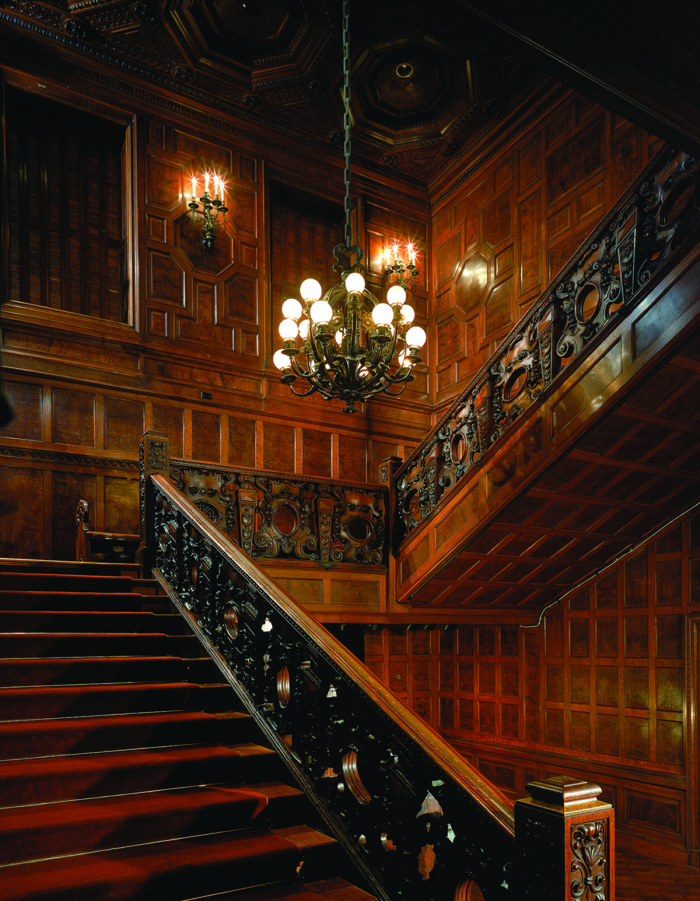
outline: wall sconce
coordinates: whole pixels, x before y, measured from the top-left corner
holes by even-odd
[[[214,234],[217,224],[223,225],[228,209],[225,205],[225,182],[218,176],[205,171],[204,176],[204,192],[197,200],[198,182],[196,177],[192,176],[192,198],[188,205],[196,222],[199,216],[203,231],[202,244],[211,250],[213,246]],[[213,198],[210,188],[210,182],[213,182]]]
[[[398,242],[394,242],[384,250],[385,273],[390,285],[398,284],[406,291],[412,290],[415,286],[416,278],[419,273],[416,267],[417,249],[411,241],[402,246]]]

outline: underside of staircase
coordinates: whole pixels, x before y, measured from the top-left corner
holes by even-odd
[[[135,573],[111,564],[60,565],[52,562],[2,561],[0,567],[0,896],[5,901],[157,898],[177,901],[210,897],[265,901],[273,899],[367,901],[371,897],[348,881],[348,866],[338,845],[315,827],[314,813],[254,724],[179,615],[171,611],[152,583],[135,579]]]

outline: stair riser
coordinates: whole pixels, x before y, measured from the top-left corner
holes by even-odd
[[[168,618],[157,617],[153,614],[133,611],[117,612],[102,612],[34,611],[18,610],[16,611],[0,611],[0,634],[22,631],[45,633],[103,633],[114,632],[167,633]],[[178,627],[181,622],[180,617],[175,617]]]
[[[190,666],[180,659],[172,657],[128,657],[120,659],[108,658],[52,660],[0,660],[0,685],[9,687],[49,685],[69,685],[98,683],[195,681],[190,674]],[[207,657],[203,663],[214,666]],[[216,681],[212,678],[203,681]],[[214,670],[209,669],[210,676]]]
[[[68,635],[6,634],[0,636],[0,658],[9,659],[35,657],[64,657],[127,656],[131,655],[150,656],[154,655],[171,656],[198,656],[201,652],[195,638],[186,636],[171,637],[163,635],[132,634],[118,635]]]
[[[199,687],[183,683],[174,685],[152,686],[77,686],[73,688],[61,688],[0,690],[0,720],[5,721],[66,717],[125,714],[184,709],[202,709],[206,704],[206,698],[200,695]]]
[[[160,789],[229,782],[233,780],[260,781],[281,775],[273,757],[237,759],[233,754],[230,758],[204,757],[183,761],[163,759],[162,763],[147,765],[138,762],[128,765],[109,767],[109,762],[97,770],[86,767],[82,770],[76,758],[75,769],[67,771],[63,768],[54,771],[49,764],[38,770],[30,765],[24,773],[21,766],[10,776],[0,773],[0,797],[6,806],[151,791]]]
[[[73,592],[39,591],[25,592],[10,590],[0,590],[0,610],[7,611],[19,610],[34,611],[97,611],[106,609],[118,612],[140,612],[146,599],[141,594],[127,593],[105,595],[92,592],[80,593]],[[153,598],[149,596],[148,601],[153,602]]]
[[[12,590],[24,592],[29,591],[68,592],[76,593],[115,594],[130,594],[134,586],[134,581],[131,577],[113,576],[99,576],[91,575],[87,576],[45,573],[0,572],[0,587],[3,591]]]

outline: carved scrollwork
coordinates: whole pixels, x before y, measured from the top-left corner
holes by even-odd
[[[174,483],[213,523],[252,556],[275,558],[295,557],[304,560],[343,563],[381,564],[384,560],[386,537],[385,518],[387,489],[373,490],[336,485],[320,485],[311,481],[278,476],[238,472],[228,467],[207,467],[183,461],[171,461],[169,472]]]
[[[541,297],[458,398],[434,430],[395,475],[397,530],[400,541],[417,527],[494,444],[572,362],[622,314],[635,307],[644,286],[700,226],[700,161],[675,148],[668,148],[608,216],[555,286]]]
[[[607,821],[595,821],[576,825],[571,832],[571,878],[570,882],[571,898],[583,901],[607,901],[608,864],[605,852],[607,842],[606,837]]]
[[[225,665],[231,681],[289,765],[325,811],[325,816],[381,898],[402,897],[433,901],[453,897],[458,886],[477,882],[491,901],[503,901],[508,895],[504,876],[512,860],[513,844],[476,799],[450,779],[420,743],[397,728],[328,651],[301,629],[284,606],[260,587],[189,518],[163,495],[157,492],[153,526],[158,537],[156,568],[171,589],[173,598],[189,616],[208,646]]]

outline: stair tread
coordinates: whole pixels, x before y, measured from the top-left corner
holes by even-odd
[[[375,896],[337,876],[336,878],[312,882],[305,885],[293,885],[289,886],[276,884],[258,887],[251,889],[217,895],[215,901],[286,901],[290,899],[297,901],[317,901],[318,897],[328,901],[376,901]],[[191,901],[206,901],[206,895],[199,899],[191,899]]]
[[[28,759],[19,761],[0,761],[0,780],[16,773],[22,774],[28,779],[49,769],[56,774],[78,771],[84,773],[109,769],[121,766],[146,765],[177,760],[195,760],[204,756],[208,758],[242,758],[260,755],[276,755],[271,749],[252,743],[243,743],[235,746],[212,746],[195,744],[191,745],[168,747],[164,749],[142,749],[113,751],[95,754],[81,754],[62,757]]]
[[[135,890],[163,893],[172,901],[188,897],[199,882],[199,871],[207,867],[208,887],[228,888],[235,877],[258,881],[263,874],[269,874],[272,868],[279,868],[281,878],[293,877],[299,857],[299,851],[295,844],[267,829],[256,829],[208,836],[173,840],[121,849],[14,865],[3,872],[3,901],[17,901],[28,898],[69,898],[78,899],[104,897],[112,899],[132,897]]]
[[[143,815],[155,812],[170,812],[181,809],[191,809],[195,798],[200,804],[204,798],[210,804],[225,804],[230,802],[231,798],[255,796],[266,803],[273,799],[304,796],[302,791],[279,781],[242,786],[223,784],[181,788],[130,795],[113,796],[105,798],[73,800],[34,805],[4,810],[0,826],[0,835],[23,829],[39,820],[46,829],[60,828],[64,824],[79,822],[91,823],[101,820],[112,821],[116,812],[123,816]]]

